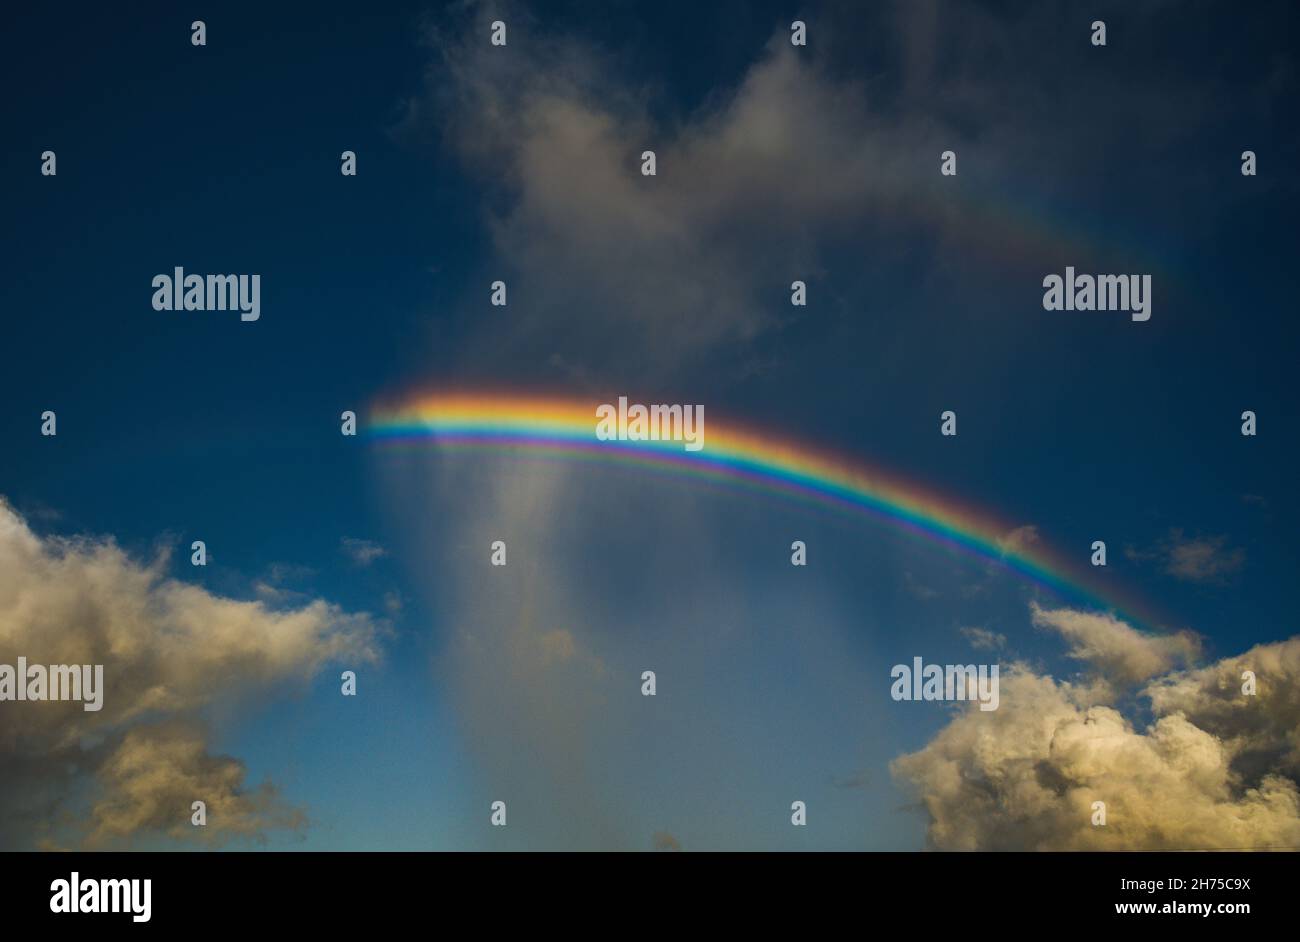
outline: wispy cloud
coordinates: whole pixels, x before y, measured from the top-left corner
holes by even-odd
[[[1021,554],[1041,541],[1038,527],[1034,525],[1023,525],[1012,530],[1001,537],[998,541],[999,550],[1004,554]]]
[[[355,564],[362,567],[368,567],[377,560],[388,555],[387,549],[375,542],[364,539],[345,537],[341,539],[341,551]]]
[[[967,638],[973,648],[983,650],[993,650],[1005,648],[1007,640],[1004,635],[985,628],[972,626],[960,628],[960,633]]]
[[[1041,192],[1041,165],[1069,164],[1081,143],[1067,122],[1045,141],[1040,128],[1061,114],[1087,110],[1099,93],[1117,110],[1111,128],[1085,127],[1090,147],[1103,132],[1123,147],[1120,129],[1139,122],[1162,152],[1203,137],[1201,108],[1170,106],[1180,100],[1242,105],[1215,74],[1189,78],[1136,82],[1122,69],[1095,74],[1082,89],[1059,64],[1059,47],[1039,41],[1059,32],[1064,6],[1047,3],[998,12],[981,5],[909,2],[840,12],[854,31],[884,35],[899,55],[869,81],[851,79],[835,57],[862,54],[828,37],[797,51],[780,28],[743,73],[712,89],[693,110],[665,115],[655,87],[609,51],[573,32],[556,33],[512,4],[468,5],[473,22],[436,20],[425,35],[433,55],[423,92],[411,98],[401,130],[416,137],[434,130],[492,190],[485,224],[495,252],[492,275],[529,287],[503,330],[499,322],[475,335],[466,354],[497,364],[510,355],[581,384],[691,376],[704,360],[736,379],[767,364],[760,342],[798,322],[786,298],[790,280],[821,272],[838,246],[881,256],[906,238],[962,243],[961,257],[992,251],[1039,266],[1059,253],[1052,232],[1017,233],[995,199],[978,206],[938,177],[939,154],[954,148],[985,191],[1014,190],[1050,205],[1086,202],[1089,194]],[[1042,80],[1008,88],[1001,73],[989,74],[989,56],[998,61],[1035,60],[1024,67]],[[527,38],[505,52],[481,40],[497,15]],[[1158,10],[1126,19],[1126,36],[1144,36],[1167,29]],[[642,151],[656,152],[657,176],[640,175]],[[1057,187],[1079,186],[1080,176],[1066,175]]]
[[[1244,567],[1246,559],[1245,549],[1231,546],[1225,535],[1209,535],[1187,536],[1182,529],[1173,527],[1163,539],[1146,551],[1127,547],[1126,555],[1135,562],[1152,561],[1159,563],[1167,574],[1183,581],[1216,584],[1224,583]]]
[[[871,784],[872,778],[869,772],[863,771],[859,771],[841,779],[837,779],[832,783],[835,787],[840,789],[857,790],[865,788]]]
[[[733,87],[717,89],[700,110],[667,123],[656,118],[650,91],[617,60],[578,38],[531,29],[528,42],[502,56],[478,39],[479,27],[429,34],[437,58],[429,70],[429,93],[411,105],[409,125],[438,124],[449,144],[503,192],[488,223],[502,272],[517,273],[529,287],[529,301],[511,317],[513,335],[485,338],[498,362],[504,345],[530,352],[534,361],[565,369],[579,381],[686,374],[705,356],[747,346],[793,319],[788,299],[790,280],[816,273],[823,244],[875,213],[897,213],[901,188],[935,176],[920,169],[912,155],[922,146],[937,159],[939,132],[930,121],[900,124],[870,107],[865,85],[836,76],[777,34]],[[656,152],[657,175],[640,175],[642,151]],[[753,368],[749,358],[737,370]]]
[[[940,593],[934,588],[919,581],[911,571],[904,571],[902,577],[902,586],[908,594],[920,600],[925,601],[937,598]]]

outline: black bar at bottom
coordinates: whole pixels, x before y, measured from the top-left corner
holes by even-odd
[[[1278,925],[1295,919],[1296,858],[1291,853],[961,854],[922,853],[768,854],[113,853],[0,854],[5,875],[0,890],[6,926],[38,924],[45,928],[145,931],[197,928],[207,930],[291,927],[295,930],[398,927],[432,916],[429,930],[585,928],[606,933],[724,929],[730,934],[750,928],[763,931],[881,927],[901,918],[919,927],[980,929],[983,920],[1004,928],[1019,918],[1052,919],[1057,926],[1122,925],[1184,930],[1193,923],[1219,930]],[[148,921],[143,920],[144,885],[102,882],[148,879]],[[54,908],[70,909],[75,882],[78,912],[54,912]],[[119,912],[83,912],[116,906]]]

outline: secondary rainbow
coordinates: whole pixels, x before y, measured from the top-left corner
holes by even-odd
[[[510,451],[544,458],[605,463],[680,476],[711,484],[770,494],[840,512],[873,518],[912,534],[1008,568],[1066,598],[1104,609],[1117,610],[1084,585],[1075,568],[1039,541],[1024,545],[1006,540],[1014,526],[959,501],[855,460],[707,415],[703,451],[686,452],[681,441],[601,441],[595,436],[598,400],[527,394],[454,391],[420,394],[377,406],[371,413],[367,435],[386,448],[418,447],[433,442],[445,449]]]

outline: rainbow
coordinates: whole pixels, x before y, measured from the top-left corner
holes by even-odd
[[[681,441],[601,441],[595,435],[597,400],[527,394],[458,392],[417,394],[373,408],[367,430],[368,438],[390,448],[436,442],[440,448],[509,450],[551,458],[617,464],[782,497],[836,511],[873,518],[911,534],[1011,570],[1064,598],[1122,614],[1083,584],[1077,567],[1038,541],[1028,546],[1008,544],[1006,537],[1014,528],[957,500],[835,454],[706,416],[703,450],[686,452]]]

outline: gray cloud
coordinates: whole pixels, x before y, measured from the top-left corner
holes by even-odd
[[[863,84],[832,77],[777,34],[737,85],[671,126],[653,119],[650,92],[618,77],[618,64],[581,42],[534,31],[506,56],[481,41],[480,26],[451,38],[434,32],[431,41],[439,56],[429,75],[430,94],[413,106],[412,123],[435,120],[466,161],[507,192],[488,222],[503,277],[511,281],[511,335],[490,331],[496,355],[506,342],[584,381],[609,376],[679,375],[697,365],[699,357],[778,329],[794,317],[789,301],[790,282],[815,276],[821,242],[905,208],[916,185],[934,183],[914,159],[922,146],[937,167],[936,130],[928,124],[902,125],[873,111]],[[640,176],[641,151],[656,151],[657,177]]]

